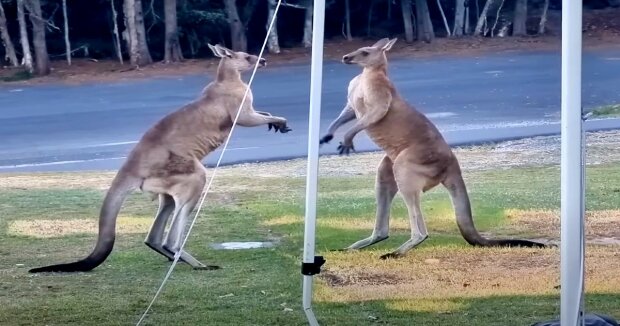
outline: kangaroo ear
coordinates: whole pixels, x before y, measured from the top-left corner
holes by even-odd
[[[382,49],[385,45],[389,43],[389,38],[384,38],[378,41],[373,45],[371,46],[378,49]]]
[[[225,57],[232,58],[233,56],[233,51],[225,47],[218,44],[214,46],[215,47],[221,55],[221,57]]]
[[[214,55],[214,56],[222,58],[220,57],[222,57],[220,53],[216,47],[208,43],[209,44],[207,44],[209,48],[210,48]]]
[[[389,51],[396,42],[397,40],[397,38],[395,38],[393,39],[388,41],[382,48],[383,51]]]
[[[225,58],[223,57],[228,57],[228,58],[232,57],[232,51],[231,51],[226,48],[219,45],[216,45],[214,46],[210,44],[208,44],[208,46],[216,57]]]

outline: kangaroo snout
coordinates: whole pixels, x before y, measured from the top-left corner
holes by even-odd
[[[342,59],[342,62],[346,64],[350,64],[352,60],[352,57],[348,55],[344,55]]]
[[[267,64],[265,59],[264,58],[260,58],[259,63],[259,65],[263,67],[267,65],[265,64]]]

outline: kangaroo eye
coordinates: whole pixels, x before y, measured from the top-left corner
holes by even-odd
[[[366,51],[362,51],[361,54],[363,56],[367,56],[370,54]]]
[[[246,55],[245,59],[248,61],[250,61],[250,56],[248,55]]]

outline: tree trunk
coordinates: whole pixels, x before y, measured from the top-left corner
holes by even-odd
[[[377,0],[370,0],[369,8],[368,13],[367,25],[367,29],[366,36],[369,37],[370,37],[371,33],[371,29],[373,12],[374,7]]]
[[[227,15],[228,24],[229,24],[231,40],[232,48],[235,51],[247,51],[247,40],[244,26],[240,19],[237,8],[235,0],[225,0],[224,2]]]
[[[500,6],[499,6],[495,17],[495,21],[491,29],[491,37],[493,37],[498,21],[500,17],[501,9],[502,9],[505,2],[505,0],[501,0]]]
[[[487,21],[487,16],[489,8],[492,4],[493,4],[494,0],[486,0],[485,6],[484,6],[482,11],[478,19],[474,33],[475,36],[480,36],[482,32],[482,30]]]
[[[542,34],[541,35],[545,33],[545,28],[547,20],[547,13],[549,5],[549,0],[545,0],[543,8],[543,10],[539,24],[538,33],[538,34]]]
[[[527,0],[516,0],[514,13],[513,20],[513,31],[512,36],[522,36],[527,34],[526,24],[527,16]]]
[[[312,34],[313,12],[313,1],[308,1],[307,4],[305,12],[305,18],[303,38],[303,43],[304,47],[309,48],[312,46]]]
[[[150,64],[153,62],[148,46],[145,26],[144,23],[144,18],[143,11],[142,0],[135,0],[135,20],[137,35],[137,41],[138,45],[139,55],[138,65],[142,66]]]
[[[164,0],[165,29],[165,43],[164,60],[166,63],[173,62],[177,62],[183,60],[182,50],[181,49],[179,40],[177,18],[177,0]]]
[[[280,49],[277,28],[277,16],[274,21],[273,26],[269,34],[268,41],[268,46],[269,52],[275,54],[280,53]],[[270,22],[274,19],[276,4],[276,0],[268,0],[268,17],[266,25],[266,29],[268,29]]]
[[[22,63],[31,74],[33,71],[33,62],[28,35],[26,22],[25,18],[24,7],[24,0],[17,0],[17,8],[18,18],[20,33],[20,42],[22,49],[23,54]]]
[[[465,0],[456,0],[455,3],[455,11],[454,26],[453,35],[458,36],[464,35],[463,34],[464,21],[465,11]]]
[[[405,40],[409,43],[413,42],[414,38],[413,26],[411,18],[412,16],[412,11],[411,0],[401,0],[401,8],[404,26],[405,34]]]
[[[1,1],[0,3],[0,35],[3,45],[5,49],[6,57],[9,61],[11,65],[15,67],[20,66],[16,54],[15,49],[8,30],[5,13]]]
[[[352,41],[351,27],[350,12],[350,0],[345,0],[345,36],[347,40],[348,41]]]
[[[135,4],[134,0],[124,0],[124,6],[123,10],[125,18],[125,29],[123,33],[124,38],[127,43],[127,47],[129,55],[130,63],[133,66],[137,66],[139,59],[139,52],[137,42],[137,34],[135,22]]]
[[[124,64],[122,54],[118,25],[117,18],[118,14],[115,8],[114,1],[116,0],[110,0],[111,8],[112,12],[113,28],[113,32],[115,48],[117,57],[120,63],[120,64]]]
[[[46,44],[46,21],[43,19],[40,0],[29,0],[28,7],[30,12],[29,17],[32,25],[33,37],[33,45],[35,53],[35,73],[41,76],[50,74],[50,66],[49,57]]]
[[[434,39],[434,31],[430,17],[429,9],[428,7],[427,0],[416,0],[416,4],[417,28],[417,37],[419,41],[423,41],[429,43]]]
[[[63,0],[62,3],[63,10],[64,28],[65,50],[66,48],[66,58],[68,65],[71,65],[71,48],[69,36],[69,28],[67,11],[67,7],[66,0]]]
[[[466,6],[465,9],[465,21],[464,34],[466,35],[470,34],[470,10],[469,6]]]
[[[451,34],[450,30],[449,25],[441,4],[440,0],[436,0],[437,4],[440,11],[441,16],[444,23],[445,28],[447,36],[449,37],[453,35]]]

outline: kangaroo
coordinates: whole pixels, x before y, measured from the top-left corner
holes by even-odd
[[[89,271],[100,265],[112,251],[115,239],[115,226],[118,214],[125,199],[133,191],[139,189],[159,196],[159,208],[152,226],[145,240],[147,246],[172,261],[179,251],[188,216],[198,203],[206,182],[206,169],[200,161],[223,143],[231,131],[236,114],[248,85],[242,81],[240,72],[250,70],[257,62],[261,67],[266,65],[266,60],[243,52],[234,52],[222,46],[209,44],[210,49],[220,59],[216,79],[207,85],[199,98],[166,116],[149,129],[133,149],[116,175],[106,195],[100,212],[98,238],[94,250],[84,259],[75,262],[30,269],[30,273],[45,272],[70,272]],[[268,113],[255,111],[252,102],[252,95],[250,90],[237,120],[238,125],[246,127],[268,125],[268,130],[274,127],[275,132],[286,133],[290,131],[285,118],[272,116]],[[183,250],[180,254],[180,260],[190,265],[195,269],[218,269],[217,265],[205,265]],[[165,226],[172,215],[170,228],[164,240]]]
[[[449,191],[455,211],[457,224],[461,234],[470,245],[479,246],[511,246],[544,247],[544,244],[525,240],[497,240],[484,238],[474,226],[469,198],[457,159],[437,128],[427,117],[408,104],[399,94],[387,75],[387,61],[386,54],[397,40],[386,38],[369,47],[364,47],[343,56],[342,62],[346,64],[356,64],[363,67],[363,72],[349,82],[347,104],[338,117],[331,123],[325,136],[319,142],[324,145],[333,139],[333,135],[338,128],[349,121],[356,120],[354,124],[346,133],[338,148],[340,154],[348,154],[354,150],[353,138],[362,130],[386,153],[379,165],[375,185],[377,206],[375,227],[371,236],[356,242],[345,249],[352,250],[367,247],[388,238],[389,229],[390,205],[399,190],[406,203],[411,227],[411,238],[394,251],[381,256],[382,259],[402,257],[410,250],[426,240],[428,235],[420,204],[420,195],[441,183]]]

